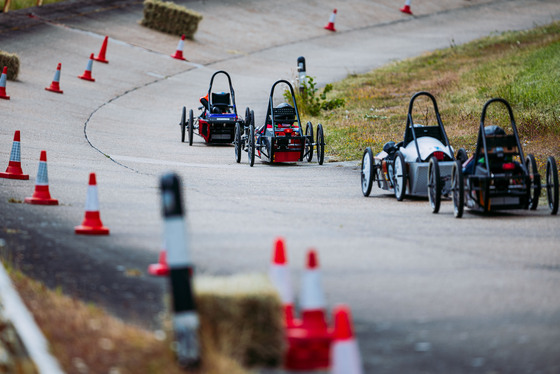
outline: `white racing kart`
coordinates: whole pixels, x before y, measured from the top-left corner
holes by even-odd
[[[392,141],[385,144],[381,152],[374,156],[370,146],[365,149],[362,160],[361,181],[363,195],[367,197],[371,192],[373,181],[377,182],[378,187],[384,190],[393,191],[398,201],[402,201],[405,195],[429,197],[430,204],[434,213],[439,211],[442,195],[448,196],[451,190],[451,172],[456,159],[442,123],[435,98],[430,93],[422,91],[413,95],[410,101],[403,142],[396,144]],[[432,101],[437,125],[429,125],[415,124],[412,116],[414,101],[421,96],[426,96]],[[457,154],[457,158],[463,161],[468,158],[464,149],[460,149]]]

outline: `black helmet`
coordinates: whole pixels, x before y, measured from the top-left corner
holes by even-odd
[[[485,134],[485,135],[489,136],[502,135],[506,135],[505,131],[500,127],[495,125],[490,125],[492,126],[487,126],[484,128]]]
[[[385,143],[383,147],[383,151],[384,151],[389,155],[391,155],[396,152],[397,149],[396,144],[394,141],[390,141],[386,143]]]
[[[285,102],[277,105],[274,109],[274,115],[275,121],[281,122],[285,122],[286,123],[295,121],[295,111],[294,107]]]

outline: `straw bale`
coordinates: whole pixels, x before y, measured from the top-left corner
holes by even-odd
[[[8,80],[16,80],[19,73],[20,63],[19,58],[17,54],[5,52],[0,50],[0,74],[2,71],[4,66],[8,66],[7,77]]]
[[[278,366],[282,361],[285,347],[284,332],[282,322],[282,306],[278,294],[266,275],[260,274],[249,274],[224,277],[213,277],[203,276],[195,278],[195,296],[201,324],[200,331],[200,337],[202,342],[211,346],[214,350],[227,356],[247,367],[258,366],[266,366],[271,367]]]
[[[145,0],[143,12],[144,17],[141,21],[142,25],[156,30],[171,34],[180,36],[184,34],[188,39],[193,39],[198,27],[198,23],[202,20],[203,16],[199,13],[176,4],[159,0]]]

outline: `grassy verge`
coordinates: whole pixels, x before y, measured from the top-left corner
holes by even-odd
[[[10,6],[10,10],[15,10],[28,8],[32,7],[37,6],[37,0],[12,0]],[[65,0],[43,0],[43,5],[60,2]],[[0,0],[0,11],[4,6],[6,1],[4,0]]]
[[[171,348],[172,344],[169,335],[162,332],[156,333],[128,324],[109,315],[102,309],[67,296],[56,290],[50,290],[42,284],[27,277],[20,272],[9,268],[8,272],[17,290],[34,317],[38,325],[51,345],[53,355],[57,358],[64,371],[68,373],[98,373],[103,374],[112,373],[125,374],[150,373],[183,374],[190,373],[179,368]],[[204,365],[200,372],[215,373],[247,374],[248,372],[231,359],[217,352],[211,347],[204,347]]]
[[[385,142],[402,140],[410,96],[422,90],[432,93],[436,98],[443,122],[454,149],[465,147],[469,153],[474,150],[482,108],[485,102],[493,97],[503,97],[511,104],[525,153],[533,153],[536,157],[541,171],[548,155],[560,156],[560,22],[526,31],[505,33],[488,37],[460,46],[455,45],[416,58],[394,63],[366,74],[353,76],[334,84],[334,88],[326,97],[345,99],[345,107],[323,112],[312,119],[314,123],[320,122],[326,125],[328,152],[332,160],[359,160],[365,148],[370,145],[375,152],[380,151]],[[502,107],[497,105],[488,112],[486,124],[497,124],[505,128],[509,122]],[[428,101],[415,103],[414,113],[417,118],[428,116]]]

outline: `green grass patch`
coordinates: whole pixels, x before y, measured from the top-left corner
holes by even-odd
[[[496,34],[459,46],[455,45],[414,58],[390,64],[363,75],[354,75],[334,84],[326,98],[340,98],[346,101],[345,107],[320,112],[312,121],[325,123],[328,154],[335,160],[359,160],[365,148],[370,145],[375,152],[381,151],[384,142],[402,140],[410,98],[416,91],[428,91],[436,97],[441,117],[451,142],[455,149],[463,147],[470,151],[474,150],[482,108],[486,101],[494,97],[502,97],[511,103],[525,153],[534,153],[541,169],[548,155],[560,158],[560,22],[525,31]],[[499,105],[489,107],[486,124],[497,124],[506,128],[509,124],[507,112]],[[435,120],[430,102],[418,99],[415,104],[413,116],[429,122]]]
[[[38,5],[38,1],[36,0],[12,0],[10,6],[10,10],[26,9],[27,8],[33,7]],[[66,0],[43,0],[42,3],[44,5],[60,2]],[[5,0],[0,0],[0,7],[2,10],[6,2]]]

